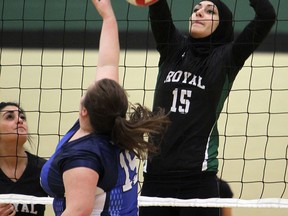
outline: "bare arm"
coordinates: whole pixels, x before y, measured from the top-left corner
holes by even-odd
[[[220,216],[232,216],[232,208],[228,208],[224,207],[226,208],[222,208],[222,215]]]
[[[118,27],[116,18],[114,14],[110,0],[92,0],[93,3],[103,20],[101,33],[100,37],[99,50],[97,67],[96,76],[96,81],[101,79],[106,78],[114,80],[118,82],[119,80],[118,68],[119,64],[119,58],[120,52],[118,32]]]
[[[78,167],[65,171],[63,175],[63,179],[65,188],[66,208],[62,215],[63,216],[69,216],[91,215],[94,205],[97,185],[99,177],[98,173],[93,170],[89,168],[82,167]]]
[[[103,20],[100,38],[98,59],[95,83],[96,81],[106,78],[114,80],[118,83],[119,77],[118,73],[119,57],[120,53],[117,21],[114,14],[110,0],[91,0]],[[63,179],[65,190],[66,208],[62,215],[63,216],[70,216],[90,215],[93,210],[95,199],[97,185],[99,178],[98,173],[89,168],[81,167],[70,169],[63,173]]]

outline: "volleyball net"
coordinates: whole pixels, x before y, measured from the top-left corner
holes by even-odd
[[[73,124],[77,118],[80,97],[94,76],[96,68],[98,43],[101,20],[97,15],[90,1],[41,1],[37,0],[23,1],[17,4],[13,1],[3,0],[0,6],[1,10],[0,91],[1,101],[18,101],[27,113],[30,134],[34,142],[26,147],[33,153],[48,159],[52,155],[59,140]],[[277,12],[278,17],[276,23],[267,39],[247,61],[236,79],[232,90],[220,115],[218,124],[220,136],[219,157],[219,176],[228,182],[234,194],[234,199],[205,199],[181,200],[177,199],[139,196],[139,206],[154,206],[237,207],[254,207],[287,208],[288,191],[287,186],[288,176],[287,172],[288,160],[288,89],[287,82],[288,78],[287,47],[288,6],[286,0],[271,0]],[[119,23],[121,47],[120,72],[120,80],[127,92],[131,103],[141,103],[148,107],[152,107],[155,82],[157,78],[159,56],[155,49],[147,15],[147,8],[139,8],[129,5],[123,0],[112,1]],[[251,10],[247,1],[223,1],[234,11],[236,34],[254,15],[253,11],[250,13],[242,12]],[[187,1],[177,4],[180,0],[169,0],[175,22],[184,32],[188,24],[188,17],[194,1]],[[16,194],[1,194],[0,202],[51,204],[52,198],[38,198]],[[139,161],[139,183],[141,188],[142,180],[142,162]],[[183,13],[183,8],[190,8],[187,13]]]
[[[241,207],[250,208],[288,208],[288,199],[272,198],[260,199],[250,200],[246,200],[234,198],[220,198],[198,199],[184,199],[168,198],[152,197],[138,196],[138,205],[141,207],[155,206],[168,207],[213,207],[224,208],[222,207],[237,208]],[[47,197],[38,197],[26,195],[16,194],[0,194],[0,203],[28,204],[34,204],[51,205],[53,202],[53,198]]]

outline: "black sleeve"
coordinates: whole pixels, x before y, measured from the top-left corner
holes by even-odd
[[[173,45],[177,45],[177,42],[179,42],[179,37],[183,37],[182,36],[175,27],[172,18],[169,6],[168,5],[166,0],[159,0],[158,2],[150,6],[149,7],[149,15],[151,23],[151,27],[153,34],[155,40],[157,45],[157,49],[161,56],[160,61],[167,57],[169,50]]]
[[[253,8],[256,14],[255,18],[249,23],[237,38],[234,43],[232,50],[235,61],[238,66],[242,66],[246,60],[259,45],[263,41],[270,31],[276,20],[276,14],[274,9],[271,3],[267,0],[250,0],[250,4]]]

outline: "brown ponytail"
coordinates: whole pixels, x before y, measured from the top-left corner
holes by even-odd
[[[132,113],[128,114],[127,113],[129,106],[128,99],[125,90],[115,81],[108,79],[102,79],[97,82],[87,91],[83,101],[83,105],[87,110],[90,120],[90,122],[95,132],[99,133],[110,134],[113,142],[121,148],[126,150],[133,151],[140,159],[145,158],[147,151],[156,152],[157,149],[152,140],[153,135],[162,135],[170,122],[168,117],[161,108],[158,112],[153,113],[148,109],[138,104],[136,106],[130,105]]]
[[[165,116],[164,110],[160,109],[157,113],[153,113],[148,109],[139,104],[135,106],[131,105],[132,111],[127,121],[125,118],[118,117],[115,119],[115,123],[111,133],[113,141],[117,144],[120,148],[125,149],[132,151],[141,159],[145,159],[147,151],[153,152],[157,152],[158,148],[153,141],[153,135],[163,135],[167,127],[170,122],[166,114]]]

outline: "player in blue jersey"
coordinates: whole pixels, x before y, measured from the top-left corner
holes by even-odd
[[[25,150],[24,144],[25,144],[27,140],[31,140],[28,134],[28,126],[25,112],[17,103],[11,102],[1,102],[0,105],[0,194],[17,194],[41,197],[47,197],[47,193],[41,188],[40,181],[40,176],[41,168],[47,160],[32,154]],[[39,216],[44,216],[45,209],[45,205],[16,203],[1,203],[0,199],[0,215],[3,216],[32,216],[30,215]]]
[[[111,5],[110,0],[93,0],[93,3],[103,20],[99,48],[99,53],[95,80],[88,88],[86,93],[80,100],[79,118],[74,125],[61,140],[57,147],[55,152],[43,167],[41,175],[41,182],[44,189],[50,196],[54,197],[53,206],[56,215],[69,216],[85,215],[110,216],[138,216],[138,209],[137,198],[138,194],[137,183],[136,157],[144,158],[147,151],[153,151],[157,150],[152,141],[144,138],[163,132],[169,123],[168,117],[161,110],[153,113],[141,105],[132,106],[128,119],[126,117],[129,104],[125,91],[118,83],[119,45],[117,22]]]
[[[195,5],[190,20],[189,34],[183,34],[174,26],[169,6],[165,0],[160,0],[149,7],[149,13],[152,30],[160,56],[158,73],[153,106],[164,108],[166,112],[170,112],[169,116],[172,122],[165,134],[160,150],[160,154],[156,155],[147,161],[147,166],[144,173],[144,180],[141,195],[152,197],[170,197],[184,199],[219,197],[216,174],[218,170],[218,159],[217,161],[219,139],[217,127],[217,121],[225,100],[230,92],[235,78],[247,59],[261,43],[270,31],[276,19],[275,11],[269,0],[249,0],[256,15],[234,41],[233,18],[230,10],[221,0],[200,1]],[[219,208],[202,208],[144,207],[140,209],[140,216],[219,216]],[[168,3],[182,4],[180,0],[173,0]]]

